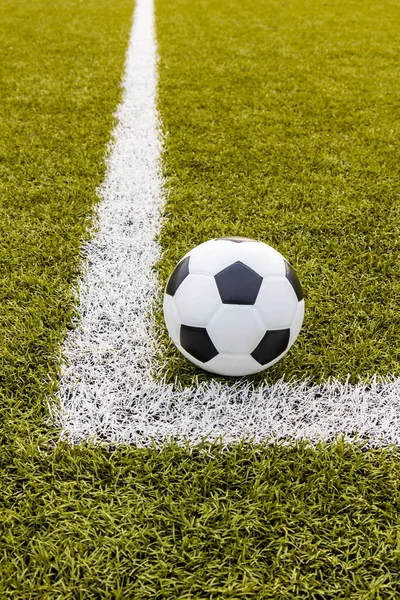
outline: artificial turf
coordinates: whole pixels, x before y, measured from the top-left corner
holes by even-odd
[[[167,220],[159,237],[165,253],[158,267],[163,284],[179,259],[190,249],[205,240],[228,235],[240,235],[262,240],[278,249],[295,267],[305,291],[306,312],[303,330],[293,348],[281,362],[254,379],[272,382],[282,377],[320,382],[330,377],[353,382],[375,375],[400,375],[400,329],[398,259],[400,248],[400,226],[398,161],[399,109],[397,101],[400,83],[398,75],[400,22],[398,5],[388,0],[336,0],[322,3],[318,0],[233,0],[227,3],[216,0],[156,0],[159,50],[159,106],[166,139],[163,166],[168,193],[166,209]],[[185,360],[168,340],[159,310],[160,337],[163,341],[163,373],[170,382],[178,378],[183,385],[208,376]]]
[[[255,447],[241,444],[225,449],[217,445],[189,450],[170,445],[160,451],[119,446],[113,453],[83,445],[72,450],[63,444],[52,452],[33,443],[2,450],[1,456],[8,461],[3,471],[0,572],[0,596],[8,598],[157,599],[303,599],[325,600],[340,598],[370,600],[398,598],[400,593],[400,463],[397,455],[378,451],[364,451],[349,444],[323,445],[313,448],[304,443],[292,446]]]
[[[172,443],[161,450],[122,446],[118,448],[57,444],[57,434],[48,419],[47,400],[57,387],[61,343],[74,312],[72,287],[81,268],[80,251],[97,201],[96,190],[104,175],[104,158],[113,122],[113,112],[121,94],[119,87],[133,8],[130,1],[74,0],[52,3],[42,0],[13,2],[0,0],[0,38],[4,54],[0,69],[3,117],[0,124],[1,255],[0,386],[0,597],[18,599],[167,598],[191,599],[260,598],[366,599],[399,598],[400,536],[399,510],[400,468],[398,452],[370,450],[340,442],[313,447],[305,443],[257,446],[241,444],[226,448],[219,445],[181,448]],[[165,157],[173,198],[172,145]],[[171,236],[169,244],[182,243],[182,237]],[[175,24],[186,15],[183,3]],[[160,106],[165,111],[165,85]],[[162,238],[166,246],[168,222]],[[183,173],[177,170],[176,187]],[[289,257],[301,270],[294,254]]]

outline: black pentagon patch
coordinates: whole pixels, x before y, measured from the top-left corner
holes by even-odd
[[[254,359],[262,365],[264,365],[272,361],[282,354],[287,349],[290,336],[290,329],[284,329],[280,330],[268,331],[264,336],[251,355]]]
[[[287,261],[285,259],[285,263],[286,277],[288,279],[292,286],[295,292],[299,302],[300,301],[304,298],[304,296],[303,291],[299,280],[295,271]]]
[[[204,363],[215,357],[218,353],[206,329],[201,327],[194,327],[185,325],[181,325],[180,332],[180,344],[191,356]]]
[[[252,269],[241,262],[237,261],[216,274],[215,278],[222,302],[226,304],[252,305],[255,303],[262,281],[262,277]]]
[[[166,289],[166,293],[169,295],[174,296],[179,287],[184,280],[189,274],[189,263],[190,257],[188,256],[178,263],[178,264],[171,275],[167,283]]]
[[[214,241],[231,241],[237,243],[250,242],[252,242],[257,241],[249,238],[237,236],[229,236],[227,237],[219,238]]]

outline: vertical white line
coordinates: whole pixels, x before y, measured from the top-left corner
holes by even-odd
[[[122,102],[117,112],[117,124],[113,134],[114,141],[109,159],[106,180],[100,192],[101,202],[98,209],[98,233],[86,248],[87,267],[79,289],[81,322],[66,341],[64,352],[66,360],[63,368],[60,392],[62,423],[71,435],[79,431],[80,438],[114,423],[118,431],[118,414],[127,412],[139,386],[142,392],[146,380],[150,380],[150,365],[153,358],[153,342],[146,315],[156,294],[157,282],[152,266],[160,255],[160,249],[154,241],[158,227],[163,201],[160,161],[161,148],[156,107],[156,51],[153,4],[152,0],[137,0],[134,21],[127,55]]]
[[[98,233],[86,248],[86,270],[79,287],[81,321],[65,342],[61,382],[58,403],[50,409],[65,438],[74,443],[94,437],[117,443],[124,442],[147,446],[152,439],[159,444],[169,438],[197,443],[207,435],[211,439],[223,436],[226,444],[244,438],[259,442],[274,438],[330,439],[340,432],[353,440],[357,435],[370,439],[373,445],[400,444],[400,379],[375,380],[368,386],[331,381],[320,386],[281,381],[271,386],[254,387],[251,383],[240,381],[232,386],[212,380],[193,388],[175,391],[171,385],[155,382],[150,375],[154,352],[149,313],[157,291],[157,280],[152,267],[161,254],[155,239],[164,202],[160,165],[161,147],[156,106],[157,61],[152,0],[137,0],[134,23],[127,57],[123,99],[117,113],[118,121],[104,185],[100,192],[101,202],[98,208]]]

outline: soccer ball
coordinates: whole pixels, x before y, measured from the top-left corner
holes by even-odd
[[[164,316],[169,335],[182,354],[196,365],[210,372],[227,376],[242,376],[257,373],[276,363],[287,353],[300,332],[304,315],[304,302],[302,288],[294,270],[281,254],[267,244],[243,237],[226,237],[205,242],[188,252],[178,264],[169,279],[164,294]]]

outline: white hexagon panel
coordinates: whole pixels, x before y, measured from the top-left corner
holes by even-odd
[[[281,329],[290,327],[294,317],[299,303],[295,292],[291,284],[287,278],[283,277],[267,277],[263,279],[255,304],[256,308],[260,314],[267,329]]]
[[[290,332],[290,338],[289,347],[294,343],[299,334],[301,330],[304,318],[305,308],[305,303],[303,298],[298,304],[294,318],[291,325]]]
[[[220,353],[235,354],[250,354],[256,347],[265,333],[265,327],[262,320],[253,306],[226,305],[221,306],[221,307],[208,324],[207,331],[214,345]]]
[[[193,326],[206,326],[210,320],[220,307],[221,301],[216,282],[214,277],[207,275],[189,274],[184,280],[177,290],[174,297],[177,310],[182,323]]]
[[[219,374],[223,374],[227,376],[242,376],[254,374],[264,369],[251,355],[244,354],[238,355],[220,353],[207,363],[207,370],[213,373]]]
[[[274,275],[285,275],[285,259],[279,252],[270,246],[264,243],[251,240],[249,242],[240,244],[238,251],[239,260],[255,271],[261,276]]]
[[[210,240],[198,246],[189,252],[186,256],[190,256],[190,273],[216,275],[214,274],[231,264],[236,254],[237,250],[232,242],[228,241],[222,239],[219,243],[220,247],[216,253],[215,240]]]
[[[175,301],[173,297],[165,293],[163,301],[163,307],[164,319],[167,326],[168,332],[171,338],[175,345],[179,346],[180,334],[180,330],[181,324],[179,315],[176,308]]]

